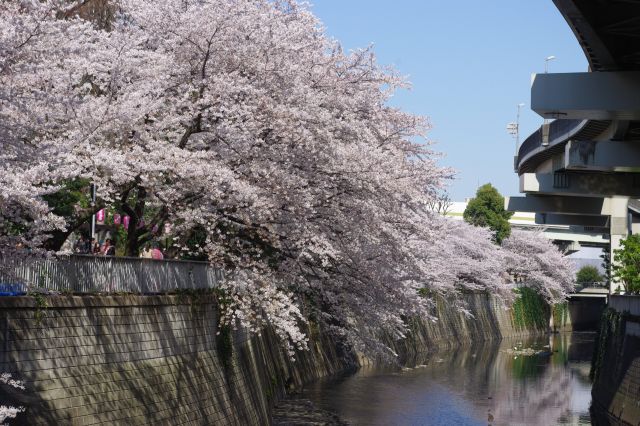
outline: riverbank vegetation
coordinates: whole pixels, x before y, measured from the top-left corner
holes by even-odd
[[[516,289],[517,296],[513,304],[512,308],[514,323],[518,329],[539,330],[546,330],[548,326],[550,308],[541,295],[533,289],[526,287]]]
[[[611,266],[613,279],[623,284],[624,289],[627,293],[636,294],[640,294],[640,235],[634,234],[620,241],[621,248],[614,250],[614,261]]]
[[[205,260],[225,269],[223,327],[240,325],[257,332],[270,323],[291,351],[306,347],[304,320],[312,313],[327,331],[337,333],[361,351],[386,351],[376,337],[382,329],[396,337],[404,336],[407,316],[431,318],[436,294],[465,308],[460,295],[472,291],[490,292],[509,304],[514,298],[514,279],[534,289],[548,302],[562,301],[574,283],[567,262],[551,243],[538,234],[515,232],[494,245],[495,235],[487,229],[447,219],[429,209],[454,173],[436,164],[439,157],[426,138],[430,121],[387,105],[391,95],[409,85],[396,71],[378,64],[370,47],[347,53],[329,37],[307,7],[291,0],[241,2],[221,0],[176,2],[172,0],[54,1],[5,2],[0,5],[0,135],[1,149],[0,246],[2,258],[61,249],[64,240],[102,208],[130,217],[121,250],[135,257],[150,238],[168,240],[176,254]],[[89,185],[96,185],[96,202],[88,202]]]
[[[621,354],[622,346],[624,342],[625,326],[624,318],[623,314],[611,308],[607,308],[603,311],[599,326],[598,333],[591,364],[590,376],[591,380],[595,382],[599,380],[604,362],[605,354],[609,351],[614,354]]]

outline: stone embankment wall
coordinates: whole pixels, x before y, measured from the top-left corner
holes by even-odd
[[[542,329],[518,327],[515,322],[511,311],[496,299],[484,293],[473,293],[466,296],[466,313],[459,307],[453,306],[448,302],[441,299],[437,301],[436,313],[438,320],[434,321],[415,319],[410,322],[410,332],[406,339],[398,341],[387,341],[387,343],[398,355],[402,364],[413,364],[422,362],[422,356],[435,347],[449,347],[472,343],[478,341],[525,336],[537,333],[544,333],[548,331],[546,327]],[[363,359],[363,364],[372,361]],[[543,323],[548,324],[548,317]]]
[[[554,329],[561,332],[582,331],[597,331],[603,311],[607,307],[607,302],[606,298],[595,297],[591,298],[585,297],[576,297],[569,299],[566,303],[566,310],[556,313],[563,317],[558,323],[554,324]],[[555,321],[560,318],[554,318]]]
[[[25,392],[13,391],[7,386],[0,387],[0,403],[26,407],[26,412],[18,417],[19,423],[33,425],[147,424],[151,425],[208,424],[269,424],[271,400],[288,387],[355,366],[355,361],[338,352],[339,346],[319,338],[312,349],[293,364],[279,349],[275,338],[268,330],[259,337],[237,332],[217,336],[217,306],[212,296],[195,301],[175,296],[60,297],[47,298],[47,309],[37,307],[37,300],[30,297],[0,298],[0,372],[12,373],[13,377],[25,381]]]
[[[640,296],[610,296],[609,308],[604,312],[597,341],[592,370],[594,382],[592,393],[593,398],[594,414],[600,419],[603,424],[624,424],[635,425],[640,424]]]
[[[189,298],[176,296],[57,296],[46,298],[46,309],[42,300],[30,297],[0,298],[0,370],[25,381],[26,391],[17,391],[0,383],[0,403],[26,406],[26,412],[18,418],[23,424],[111,424],[228,424],[245,425],[269,423],[273,401],[286,392],[318,378],[356,368],[359,362],[354,354],[337,342],[311,329],[310,351],[301,353],[293,363],[281,350],[274,335],[268,329],[260,336],[250,336],[241,331],[217,335],[217,305],[212,297]],[[443,301],[438,304],[438,322],[414,321],[409,339],[391,343],[403,362],[436,346],[528,334],[532,331],[516,328],[509,312],[486,295],[473,294],[468,296],[468,308],[475,318],[469,318]]]

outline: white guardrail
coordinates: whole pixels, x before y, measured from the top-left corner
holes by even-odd
[[[83,293],[112,293],[116,292],[139,293],[164,293],[180,289],[204,289],[217,287],[223,278],[223,270],[211,267],[207,262],[175,260],[158,260],[142,258],[93,256],[87,255],[73,255],[23,261],[4,260],[0,266],[0,293],[19,294],[31,290],[46,290],[58,292]]]

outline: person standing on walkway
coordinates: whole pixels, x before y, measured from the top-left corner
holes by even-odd
[[[106,239],[104,246],[102,250],[102,254],[105,256],[115,256],[115,247],[112,243],[112,239]]]

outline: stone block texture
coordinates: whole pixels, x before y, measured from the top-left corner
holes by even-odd
[[[263,425],[271,422],[273,402],[286,392],[318,378],[344,372],[363,364],[380,361],[359,357],[343,344],[327,336],[314,326],[308,328],[310,350],[297,354],[294,362],[284,353],[272,330],[266,329],[259,335],[250,335],[241,329],[231,333],[232,351],[217,335],[218,310],[214,297],[146,296],[47,296],[47,307],[39,309],[33,297],[0,298],[0,370],[26,382],[26,390],[19,393],[0,383],[2,402],[27,407],[18,423],[33,425]],[[398,341],[387,338],[387,343],[399,356],[400,362],[409,364],[436,346],[454,345],[497,338],[524,335],[543,330],[521,330],[514,326],[511,313],[487,294],[468,294],[467,306],[472,318],[442,299],[436,308],[437,322],[418,320],[412,322],[408,338]]]
[[[256,425],[269,423],[272,400],[290,387],[344,369],[348,362],[336,352],[335,345],[317,345],[294,363],[281,351],[274,335],[268,329],[260,336],[252,336],[240,331],[232,333],[233,351],[222,354],[217,344],[217,307],[213,298],[192,302],[179,297],[163,296],[125,296],[67,297],[47,297],[47,309],[38,309],[33,298],[0,298],[0,370],[25,381],[25,392],[14,392],[6,386],[0,389],[13,404],[26,407],[26,412],[17,419],[19,423],[34,425],[92,425],[97,424],[122,425]]]
[[[629,314],[627,309],[622,320],[621,333],[608,340],[604,352],[601,370],[594,382],[592,392],[594,412],[598,417],[599,424],[640,425],[640,333],[640,316]],[[616,307],[625,306],[620,302]],[[635,304],[640,298],[636,298]]]

